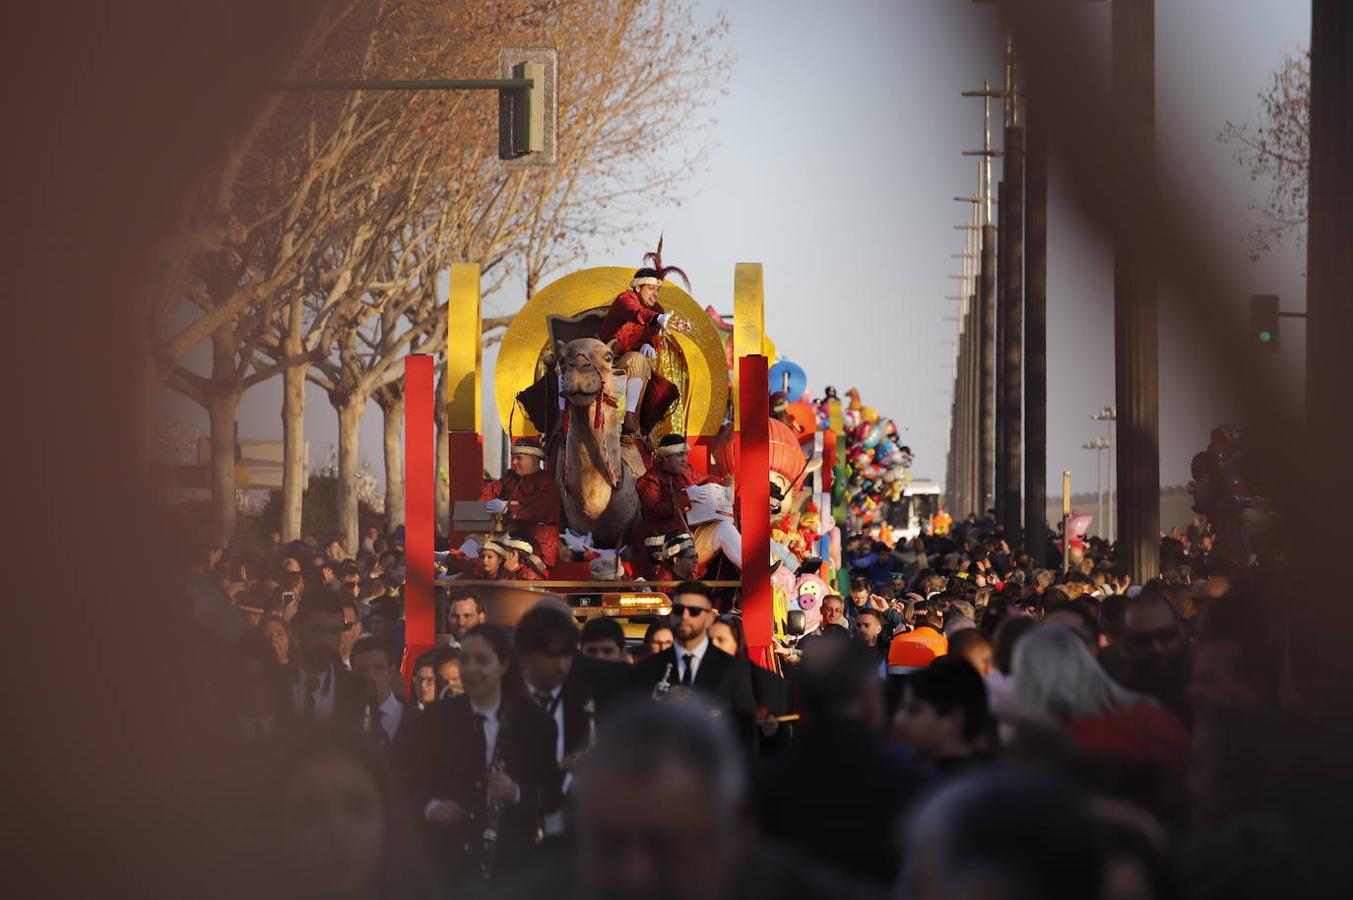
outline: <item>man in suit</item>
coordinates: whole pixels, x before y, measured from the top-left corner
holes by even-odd
[[[637,666],[636,679],[644,689],[651,691],[664,680],[671,685],[704,695],[725,715],[731,715],[733,728],[749,748],[754,746],[756,705],[752,688],[749,664],[720,650],[709,641],[708,632],[717,615],[710,589],[700,582],[690,581],[677,585],[672,594],[672,623],[676,641],[672,647],[649,657]]]
[[[579,639],[578,628],[569,610],[559,605],[543,602],[529,609],[515,628],[514,641],[527,693],[556,724],[554,754],[563,776],[562,792],[567,796],[572,780],[571,771],[574,763],[590,744],[594,728],[596,705],[584,680],[573,672]],[[563,811],[553,811],[544,818],[544,833],[547,844],[562,841],[565,830]]]
[[[360,626],[346,624],[341,598],[331,589],[319,589],[306,596],[293,622],[297,651],[277,682],[278,714],[290,723],[332,720],[354,728],[361,727],[371,690],[368,682],[343,666],[339,658],[340,643],[345,629]]]
[[[397,772],[407,774],[410,755],[417,738],[419,709],[403,704],[393,690],[393,683],[398,674],[392,660],[390,645],[376,637],[366,635],[355,646],[351,656],[353,672],[370,682],[370,698],[363,715],[363,732],[371,737],[377,745],[385,748]]]

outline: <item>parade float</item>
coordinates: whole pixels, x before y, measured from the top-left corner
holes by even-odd
[[[801,560],[822,557],[824,583],[834,579],[841,544],[830,515],[835,440],[824,441],[809,409],[798,410],[806,434],[772,415],[770,373],[774,349],[764,333],[762,266],[742,263],[735,266],[732,322],[711,312],[667,275],[658,254],[654,270],[599,266],[569,274],[539,290],[513,318],[491,377],[492,398],[516,455],[534,455],[560,489],[557,560],[544,567],[540,535],[522,527],[510,532],[514,491],[540,477],[530,459],[519,482],[491,489],[484,481],[483,378],[479,266],[459,263],[449,273],[447,371],[450,399],[443,409],[435,409],[433,358],[413,355],[406,362],[406,542],[409,564],[406,610],[409,659],[436,645],[443,618],[438,609],[438,587],[449,578],[473,588],[484,601],[490,620],[511,624],[544,594],[564,598],[580,618],[613,614],[635,626],[670,609],[666,595],[683,569],[679,555],[691,556],[705,582],[721,591],[721,605],[740,611],[754,660],[773,665],[773,638],[794,608]],[[677,516],[697,554],[679,540],[666,547],[645,529],[645,509],[656,519],[653,485],[685,485]],[[435,420],[443,416],[448,452],[442,477],[450,494],[451,521],[441,524],[451,550],[434,554],[439,525],[434,520]],[[647,283],[661,292],[654,315],[635,300]],[[646,561],[644,552],[656,543],[657,555]],[[508,559],[518,575],[504,576]]]

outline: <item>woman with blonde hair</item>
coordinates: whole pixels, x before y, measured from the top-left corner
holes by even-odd
[[[1014,716],[1018,721],[1064,731],[1076,748],[1089,756],[1107,756],[1130,761],[1157,761],[1182,772],[1187,768],[1191,735],[1179,719],[1149,698],[1122,687],[1103,670],[1080,636],[1069,628],[1046,625],[1023,637],[1014,649]]]

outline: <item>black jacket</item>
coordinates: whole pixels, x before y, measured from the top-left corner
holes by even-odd
[[[735,732],[749,750],[755,748],[755,725],[757,704],[752,687],[752,677],[749,663],[726,654],[710,643],[696,671],[693,687],[696,692],[704,695],[724,714],[729,716]],[[638,688],[650,692],[662,679],[667,667],[671,666],[669,680],[674,687],[679,683],[681,669],[678,663],[677,648],[674,646],[647,658],[636,667],[635,677]]]
[[[476,720],[468,697],[463,695],[444,700],[431,707],[422,728],[423,785],[418,806],[420,814],[430,800],[451,800],[468,811],[468,818],[453,826],[428,824],[435,854],[446,862],[448,874],[454,879],[477,874],[484,855],[483,834],[487,813],[486,790],[485,738],[482,724]],[[537,842],[542,817],[561,806],[561,778],[554,754],[556,731],[554,721],[530,699],[514,694],[503,695],[499,713],[498,751],[507,775],[520,787],[520,802],[503,807],[494,854],[493,871],[500,872],[520,861]]]
[[[363,726],[365,714],[373,695],[374,688],[370,681],[346,668],[335,658],[330,668],[330,681],[329,688],[334,694],[333,714],[330,721],[344,727],[360,730]],[[278,730],[283,731],[302,723],[304,707],[296,702],[294,687],[296,680],[301,677],[299,664],[294,661],[281,671],[275,682],[275,703],[278,719]]]

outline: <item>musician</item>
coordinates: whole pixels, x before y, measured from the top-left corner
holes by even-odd
[[[651,580],[679,582],[699,579],[704,576],[706,568],[699,560],[694,537],[689,532],[680,531],[666,536],[663,552],[663,561],[653,568]]]
[[[647,534],[659,532],[688,532],[694,536],[699,562],[708,564],[719,551],[740,569],[742,559],[741,537],[730,516],[716,515],[712,520],[687,528],[687,518],[696,497],[706,499],[700,490],[700,486],[720,484],[717,478],[694,470],[688,463],[689,446],[684,438],[678,435],[669,435],[662,438],[656,453],[656,465],[637,480],[636,487],[640,501],[642,522],[640,528]]]
[[[675,266],[664,266],[661,259],[662,243],[661,238],[657,251],[645,255],[644,261],[652,265],[635,271],[629,288],[613,300],[598,330],[597,338],[606,344],[614,341],[618,366],[626,373],[626,405],[623,434],[646,434],[663,416],[678,396],[677,388],[654,369],[656,358],[663,346],[663,336],[672,315],[658,302],[658,293],[668,273],[677,273],[690,287],[685,273]]]
[[[544,470],[545,453],[538,438],[522,437],[513,442],[511,453],[511,470],[498,480],[485,486],[480,496],[490,514],[500,516],[508,531],[530,536],[546,568],[553,567],[557,562],[561,505],[562,501],[559,485],[555,478]]]
[[[478,877],[492,877],[517,869],[533,855],[544,816],[560,808],[560,774],[555,755],[557,741],[555,721],[533,701],[505,685],[513,649],[506,630],[496,625],[479,625],[469,631],[462,641],[461,674],[466,694],[442,700],[432,708],[428,717],[422,796],[435,858],[440,860],[451,883]]]
[[[515,629],[514,641],[527,694],[555,723],[554,757],[563,774],[562,793],[566,795],[571,785],[573,764],[590,745],[594,735],[596,706],[582,679],[572,674],[579,640],[578,628],[570,611],[565,606],[543,602],[526,611]],[[558,811],[545,816],[544,831],[546,844],[558,843],[564,837],[565,823],[563,812]]]
[[[662,681],[702,694],[726,715],[732,716],[731,724],[750,751],[755,741],[756,702],[753,694],[749,663],[729,655],[711,643],[707,632],[716,619],[717,613],[710,590],[698,581],[689,581],[678,586],[672,593],[672,621],[676,644],[647,658],[636,667],[636,683],[649,692]]]

